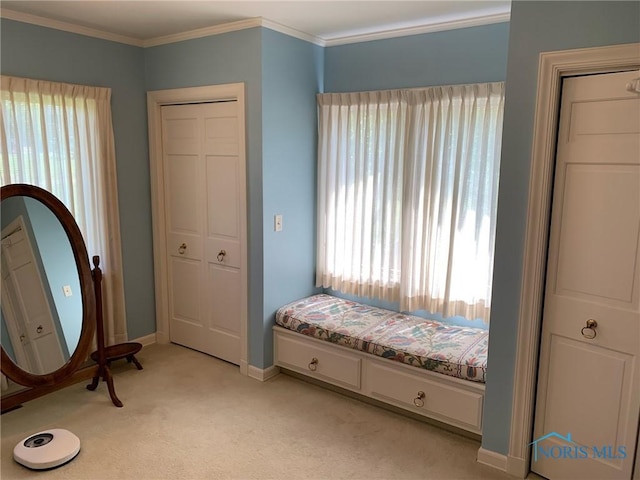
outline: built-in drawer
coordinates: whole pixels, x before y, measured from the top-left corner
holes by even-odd
[[[275,363],[279,366],[340,386],[353,390],[359,390],[361,386],[361,360],[357,355],[352,356],[331,350],[331,347],[325,348],[311,344],[310,339],[304,339],[300,341],[286,334],[275,332]]]
[[[445,417],[441,420],[451,419],[465,428],[479,432],[481,428],[483,401],[483,393],[472,391],[446,384],[446,376],[443,382],[426,380],[423,375],[415,375],[402,371],[398,368],[389,368],[375,361],[370,361],[367,366],[367,384],[372,397],[401,407],[414,412],[435,418]]]

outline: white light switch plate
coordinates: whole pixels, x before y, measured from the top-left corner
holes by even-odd
[[[275,215],[274,220],[274,229],[277,233],[278,232],[282,231],[283,227],[283,216],[280,214],[277,215]]]

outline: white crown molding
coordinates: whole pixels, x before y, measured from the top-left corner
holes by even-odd
[[[325,46],[329,47],[378,40],[436,32],[450,30],[508,22],[510,19],[510,11],[500,13],[480,16],[469,18],[438,22],[421,25],[391,29],[383,31],[337,37],[325,40]]]
[[[289,36],[303,40],[317,45],[322,47],[326,46],[326,41],[319,37],[297,30],[267,19],[262,18],[262,26]]]
[[[149,39],[143,42],[143,47],[150,47],[179,42],[181,41],[209,36],[257,27],[263,27],[321,46],[325,46],[325,41],[320,38],[297,30],[261,17],[257,17],[250,19],[227,23],[223,24],[160,37]]]
[[[109,33],[101,30],[6,9],[0,9],[0,17],[87,36],[146,48],[247,29],[258,27],[268,28],[286,35],[324,47],[336,46],[392,38],[499,23],[508,22],[510,18],[510,12],[503,12],[469,18],[444,21],[380,31],[372,31],[366,33],[329,38],[323,38],[306,33],[264,18],[259,17],[202,28],[179,33],[144,40],[117,34]]]
[[[187,40],[205,37],[236,31],[258,27],[262,27],[262,19],[258,17],[254,18],[207,27],[197,29],[170,35],[152,38],[143,41],[144,48],[168,44],[175,43]]]
[[[63,31],[120,43],[141,47],[143,46],[143,41],[135,38],[117,34],[105,32],[94,28],[85,27],[70,23],[46,18],[30,14],[24,13],[2,8],[0,11],[0,17],[21,22],[50,28]]]

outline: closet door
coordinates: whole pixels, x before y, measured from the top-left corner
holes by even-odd
[[[27,234],[27,228],[21,215],[17,220],[8,225],[2,232],[1,260],[2,264],[2,310],[7,322],[7,326],[16,359],[28,372],[36,374],[46,374],[54,371],[67,361],[65,357],[57,331],[52,310],[56,305],[50,305],[46,292],[49,287],[37,263],[36,254]]]
[[[630,479],[635,455],[640,405],[640,225],[640,95],[626,91],[625,85],[639,75],[637,71],[566,79],[563,85],[547,273],[531,470],[549,479]]]
[[[236,101],[188,105],[162,106],[162,130],[168,281],[171,341],[212,355],[235,364],[240,362],[241,309],[243,300],[241,293],[241,272],[247,267],[242,264],[241,248],[244,244],[242,222],[244,169],[240,163],[240,128]]]

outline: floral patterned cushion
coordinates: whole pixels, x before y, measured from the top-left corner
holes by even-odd
[[[488,344],[488,330],[450,325],[431,320],[378,308],[324,294],[320,294],[293,302],[280,308],[276,315],[276,323],[285,328],[316,338],[439,373],[471,381],[485,382]]]

